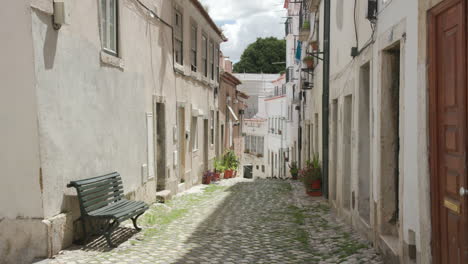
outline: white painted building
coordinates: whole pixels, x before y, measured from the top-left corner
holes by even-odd
[[[243,134],[245,145],[243,158],[241,163],[244,169],[244,177],[249,178],[266,178],[270,176],[269,171],[267,165],[267,146],[268,142],[266,141],[268,132],[268,123],[267,119],[259,117],[255,117],[250,119],[244,119],[243,128]]]
[[[252,118],[258,113],[259,109],[258,103],[261,96],[267,96],[273,94],[274,88],[273,81],[277,80],[281,76],[278,74],[266,74],[244,73],[237,73],[233,75],[240,80],[242,84],[238,86],[238,90],[248,95],[249,99],[245,101],[248,107],[245,111],[245,118]]]
[[[75,190],[65,187],[70,181],[97,176],[116,171],[122,176],[125,195],[132,199],[154,202],[158,191],[167,190],[174,194],[201,182],[203,171],[211,166],[215,156],[217,127],[215,119],[219,73],[218,46],[225,39],[198,0],[150,1],[122,0],[118,1],[65,1],[65,10],[61,26],[52,22],[60,17],[51,0],[19,0],[5,2],[0,9],[0,31],[4,37],[1,46],[0,75],[2,86],[0,93],[0,163],[2,182],[0,186],[0,263],[30,263],[33,258],[49,257],[71,244],[74,233],[74,221],[79,217],[78,202]]]
[[[329,199],[332,206],[342,218],[366,235],[383,254],[383,258],[389,263],[431,263],[434,256],[439,257],[438,252],[431,252],[431,231],[438,229],[431,225],[431,198],[442,199],[429,192],[430,180],[428,157],[429,133],[427,121],[429,117],[426,82],[427,27],[426,12],[440,2],[446,2],[448,7],[458,1],[418,1],[426,9],[420,10],[417,1],[397,0],[359,1],[331,0],[330,102],[326,102],[330,107],[329,132]],[[313,75],[303,74],[300,84],[302,90],[301,115],[302,161],[309,159],[315,152],[322,158],[322,70],[323,62],[316,59]],[[310,44],[318,40],[318,52],[323,51],[324,13],[324,0],[304,0],[300,5],[301,22],[309,21],[311,27],[300,33],[303,48],[301,58],[315,51]],[[369,4],[376,3],[375,17],[367,17]],[[466,256],[456,262],[446,261],[439,263],[464,263]],[[313,89],[306,90],[307,82],[312,82]]]

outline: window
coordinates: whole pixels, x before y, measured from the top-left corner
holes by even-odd
[[[192,121],[191,128],[192,129],[191,133],[192,137],[191,139],[192,147],[192,151],[194,151],[198,150],[198,123],[197,125],[198,118],[196,117],[192,117]]]
[[[211,133],[210,135],[211,139],[210,141],[213,146],[214,142],[214,129],[215,125],[214,114],[214,110],[211,110],[211,122],[210,133]]]
[[[192,24],[191,29],[191,52],[190,56],[191,62],[191,67],[192,71],[196,72],[197,70],[197,43],[198,29],[196,24]]]
[[[175,54],[175,60],[177,64],[183,65],[183,17],[182,13],[178,10],[174,8],[174,20],[173,24],[174,32],[174,42],[175,48],[174,46]]]
[[[102,47],[104,51],[113,55],[118,55],[118,7],[117,0],[100,0],[100,8],[101,14],[100,22]]]
[[[202,35],[202,70],[203,76],[208,77],[208,71],[207,66],[208,68],[207,62],[208,48],[207,37],[204,35]]]
[[[214,49],[214,45],[212,40],[211,39],[209,43],[210,61],[210,76],[211,80],[214,80],[215,76],[214,71],[214,53],[215,55]]]
[[[219,83],[219,65],[220,55],[220,51],[219,44],[216,45],[215,54],[215,59],[214,57],[215,65],[216,75],[216,79]]]

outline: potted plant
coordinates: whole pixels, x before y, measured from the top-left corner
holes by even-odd
[[[314,155],[314,157],[312,161],[308,161],[306,162],[306,166],[304,169],[300,170],[299,174],[305,186],[307,194],[311,196],[322,196],[321,183],[322,179],[320,162],[318,158],[318,155]]]
[[[223,159],[223,164],[225,167],[225,173],[224,178],[232,178],[235,174],[233,173],[237,170],[239,163],[238,159],[234,152],[235,151],[229,150],[224,154]]]
[[[297,180],[298,179],[299,169],[297,163],[298,162],[292,162],[289,166],[291,175],[293,180]]]
[[[215,181],[216,181],[220,180],[221,176],[221,172],[222,174],[225,170],[225,168],[223,164],[222,160],[221,160],[217,158],[214,161],[214,168],[213,177]]]
[[[310,44],[312,50],[316,52],[317,50],[318,52],[318,41],[311,41]]]
[[[310,30],[310,22],[306,20],[307,21],[304,21],[302,26],[302,30]]]
[[[306,67],[310,69],[313,68],[314,64],[314,57],[312,56],[307,56],[303,58],[303,62],[308,66]]]
[[[213,176],[213,172],[209,170],[205,172],[202,179],[202,184],[210,184]]]

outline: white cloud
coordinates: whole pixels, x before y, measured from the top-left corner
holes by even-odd
[[[225,35],[229,40],[227,43],[223,43],[221,48],[224,54],[229,57],[236,63],[239,59],[244,49],[251,43],[260,37],[268,37],[273,36],[279,38],[284,38],[284,25],[282,24],[285,20],[285,11],[283,7],[284,0],[238,0],[234,1],[230,0],[200,0],[204,5],[208,5],[210,15],[223,30]]]

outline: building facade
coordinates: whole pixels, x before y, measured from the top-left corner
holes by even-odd
[[[243,123],[245,106],[243,100],[248,99],[248,96],[238,91],[237,87],[241,84],[241,81],[233,75],[230,71],[232,68],[230,60],[224,59],[224,66],[222,67],[220,84],[218,104],[220,122],[219,123],[221,134],[220,133],[221,148],[218,153],[223,154],[227,150],[233,150],[240,160],[244,151],[244,139],[242,135],[242,127]]]
[[[440,175],[430,169],[438,165],[429,163],[430,151],[435,151],[428,140],[435,140],[428,122],[434,118],[430,92],[431,79],[428,70],[432,65],[428,48],[432,45],[449,45],[451,40],[442,38],[441,42],[431,41],[431,23],[442,23],[445,15],[454,12],[464,18],[466,1],[389,1],[383,0],[331,1],[330,80],[330,101],[323,102],[323,63],[324,1],[309,1],[299,3],[285,2],[290,16],[299,15],[299,38],[301,50],[300,59],[310,56],[316,58],[311,69],[302,61],[300,80],[301,94],[301,117],[300,128],[302,165],[314,155],[318,155],[322,161],[323,131],[328,132],[329,160],[328,174],[329,190],[329,202],[339,215],[368,238],[381,251],[387,263],[466,263],[464,235],[459,235],[461,228],[466,228],[459,210],[467,202],[459,197],[458,192],[465,182],[466,174],[462,176],[442,191],[434,181],[451,178],[447,175]],[[322,103],[328,104],[330,110],[328,128],[323,127]],[[452,224],[457,229],[452,229],[447,226]],[[450,134],[443,140],[451,140]],[[440,16],[439,21],[431,15]],[[453,219],[453,223],[449,224],[447,219]],[[439,69],[440,77],[445,73]]]
[[[135,1],[131,0],[65,1],[64,14],[58,14],[52,0],[10,1],[0,10],[1,31],[13,36],[3,43],[6,48],[1,50],[4,60],[0,64],[0,72],[6,88],[1,90],[1,106],[2,132],[0,165],[4,181],[0,187],[0,259],[9,263],[29,263],[33,258],[51,256],[71,244],[75,232],[73,223],[79,217],[78,202],[75,191],[66,187],[68,182],[118,171],[122,176],[126,197],[149,202],[155,201],[157,193],[164,190],[173,195],[201,182],[203,171],[210,167],[216,154],[214,113],[217,109],[219,82],[219,45],[225,38],[198,1]],[[17,27],[10,27],[12,20]]]

